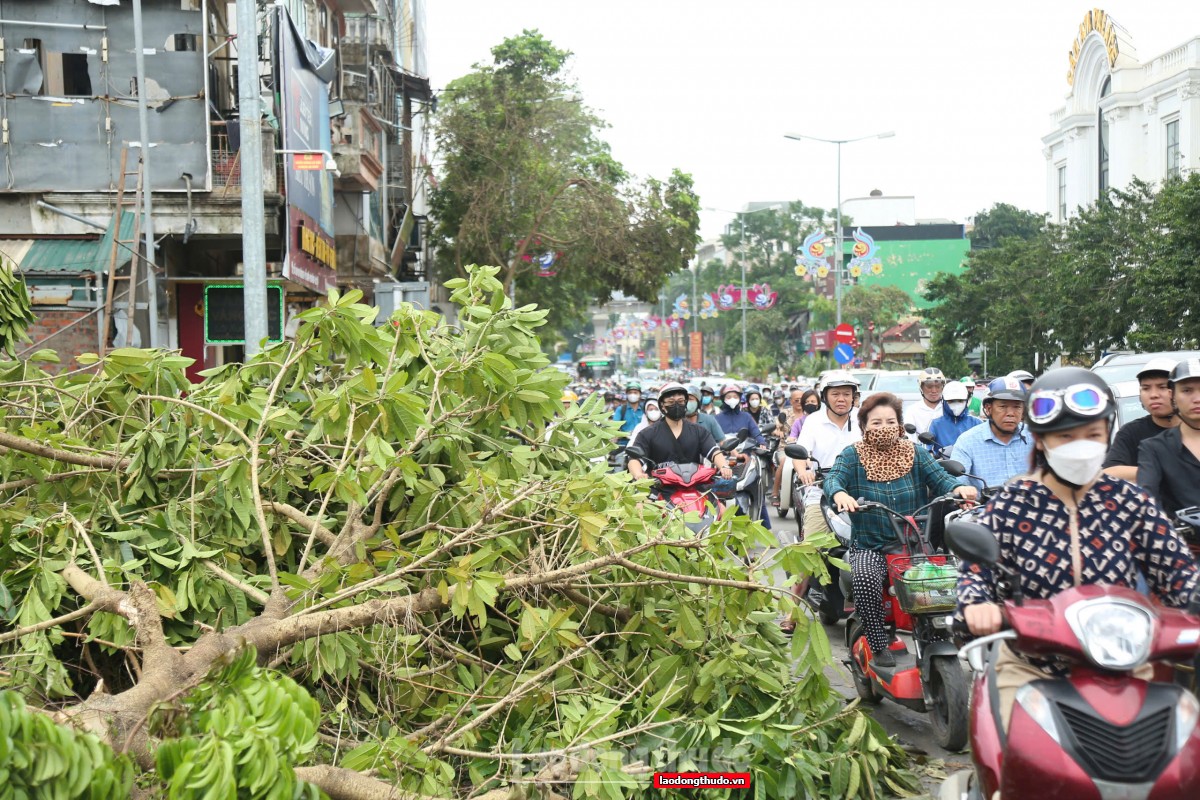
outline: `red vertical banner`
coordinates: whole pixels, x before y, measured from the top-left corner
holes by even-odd
[[[670,343],[665,337],[660,339],[658,346],[658,355],[659,369],[664,371],[669,368],[670,356]]]
[[[700,371],[704,370],[703,357],[703,342],[702,333],[698,331],[690,332],[689,363],[689,369]]]

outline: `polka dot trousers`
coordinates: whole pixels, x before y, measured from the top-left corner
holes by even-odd
[[[886,556],[881,552],[873,550],[863,550],[851,548],[848,553],[853,575],[852,583],[854,604],[872,652],[878,652],[888,647],[889,639],[884,622],[884,614],[882,602],[882,593],[887,571]]]

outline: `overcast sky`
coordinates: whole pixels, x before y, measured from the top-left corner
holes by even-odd
[[[703,205],[738,210],[748,201],[799,199],[810,205],[834,207],[837,187],[835,145],[785,140],[785,131],[837,140],[893,130],[897,136],[842,146],[842,201],[880,189],[886,194],[915,196],[917,217],[960,220],[999,201],[1045,212],[1045,165],[1040,138],[1051,131],[1050,115],[1067,96],[1068,53],[1088,5],[1082,3],[1012,0],[1000,3],[849,0],[818,3],[796,0],[613,0],[604,4],[564,0],[429,0],[427,7],[428,63],[432,85],[438,88],[490,57],[489,48],[526,28],[537,28],[557,46],[573,52],[572,69],[586,102],[612,126],[605,134],[616,158],[637,174],[666,177],[674,166],[692,174]],[[1139,59],[1146,61],[1200,34],[1200,1],[1112,0],[1101,7],[1131,34]],[[706,239],[719,233],[731,215],[705,211],[700,232]]]

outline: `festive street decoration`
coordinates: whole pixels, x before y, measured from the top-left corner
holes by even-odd
[[[699,307],[698,316],[703,319],[716,318],[718,315],[718,306],[714,294],[702,294],[699,299],[700,309]]]
[[[741,290],[731,285],[719,286],[717,292],[712,295],[719,310],[724,311],[732,310],[737,307],[741,299]]]
[[[666,320],[666,325],[669,330],[674,331],[680,331],[683,327],[684,319],[673,315]]]
[[[681,320],[687,320],[691,318],[692,313],[688,299],[687,294],[683,293],[678,296],[674,302],[673,309],[671,317]]]
[[[777,301],[777,293],[772,291],[769,284],[756,284],[749,289],[747,293],[747,299],[753,308],[762,310],[772,308]]]
[[[522,256],[522,260],[528,263],[537,263],[537,276],[542,277],[554,277],[557,273],[555,267],[563,256],[563,252],[548,249],[542,251],[543,243],[539,236],[534,236],[521,242],[521,246],[527,250]]]
[[[882,274],[882,262],[877,255],[877,247],[872,237],[859,228],[852,234],[855,243],[852,249],[852,257],[847,266],[849,275],[854,278],[860,277],[868,269],[874,275]]]
[[[819,273],[823,266],[828,274],[827,260],[827,248],[825,242],[828,237],[823,231],[817,231],[810,234],[804,239],[802,247],[797,257],[795,271],[797,276],[812,276],[825,277]]]

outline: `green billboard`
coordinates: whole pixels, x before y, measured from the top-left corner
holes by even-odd
[[[878,248],[877,255],[883,263],[883,274],[877,276],[867,273],[858,278],[859,284],[865,286],[876,285],[895,286],[910,294],[917,308],[926,308],[931,305],[921,294],[929,280],[938,272],[960,273],[970,248],[970,240],[965,238],[945,239],[884,241],[880,238],[875,241]]]

